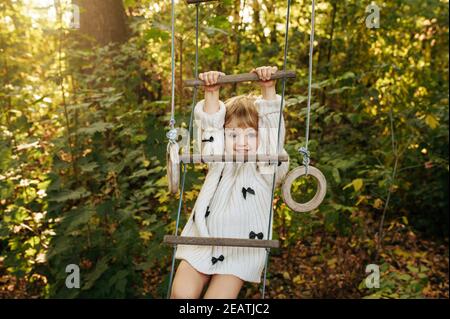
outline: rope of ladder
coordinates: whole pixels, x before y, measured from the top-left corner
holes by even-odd
[[[306,138],[305,147],[301,147],[299,151],[303,156],[303,164],[305,165],[306,173],[308,175],[308,166],[310,162],[310,154],[308,148],[309,135],[311,94],[312,75],[313,55],[314,36],[315,28],[315,0],[312,0],[311,30],[310,36],[309,59],[308,95],[307,108],[306,131]],[[284,53],[284,59],[283,66],[285,72],[286,70],[288,42],[288,36],[290,13],[290,0],[288,0],[286,19],[285,44]],[[282,97],[280,106],[279,123],[278,129],[277,152],[280,144],[280,132],[285,92],[285,78],[283,78]],[[270,207],[270,214],[269,219],[268,234],[270,234],[272,220],[274,192],[275,188],[276,174],[276,169],[273,174],[272,187],[272,193]],[[264,270],[264,277],[262,291],[262,299],[264,299],[265,291],[268,261],[270,252],[270,248],[266,248],[266,258]]]
[[[290,13],[291,1],[289,0],[287,2],[286,22],[285,29],[284,57],[283,64],[283,71],[286,71],[287,62],[288,42],[288,33],[289,29]],[[282,87],[282,93],[280,107],[278,123],[277,144],[276,151],[279,155],[279,150],[281,127],[281,123],[284,105],[285,90],[286,78],[283,78]],[[272,225],[273,205],[275,187],[276,175],[277,170],[276,167],[277,163],[276,162],[273,175],[272,184],[272,191],[270,205],[269,223],[268,227],[267,236],[269,237]],[[266,279],[267,275],[268,261],[270,253],[270,248],[266,248],[266,256],[264,270],[264,275],[262,291],[261,295],[263,300],[265,295]]]
[[[305,171],[308,175],[308,168],[310,161],[310,153],[308,149],[309,137],[310,124],[311,102],[311,94],[312,78],[313,56],[314,35],[315,31],[315,0],[312,0],[312,4],[311,27],[310,39],[309,56],[309,61],[308,84],[308,88],[307,111],[306,125],[305,142],[305,147],[300,147],[298,151],[303,155],[303,164],[305,167]]]
[[[181,188],[179,194],[179,199],[176,223],[175,236],[178,236],[178,232],[180,216],[183,203],[183,196],[184,192],[187,169],[186,170],[187,165],[183,162],[183,171],[181,184]],[[199,5],[197,2],[196,7],[196,39],[195,62],[195,78],[198,79],[198,55],[199,39]],[[197,96],[197,86],[194,87],[193,102],[191,108],[190,118],[189,123],[189,132],[188,139],[190,139],[192,131],[193,118],[194,110],[196,104]],[[169,283],[167,293],[167,299],[171,298],[170,297],[172,284],[175,264],[175,256],[177,248],[175,244],[173,253]],[[174,62],[174,27],[172,27],[172,92],[174,92],[175,83],[174,80],[175,69]],[[172,96],[172,108],[171,123],[176,121],[174,119],[175,114],[174,103],[174,93]],[[174,0],[172,0],[172,26],[174,26]],[[171,130],[174,130],[173,126]]]

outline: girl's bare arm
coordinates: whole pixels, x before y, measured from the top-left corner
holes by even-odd
[[[284,148],[285,130],[284,117],[281,118],[281,124],[279,115],[281,99],[281,96],[276,94],[276,88],[275,81],[270,79],[272,74],[277,71],[277,67],[267,67],[263,66],[252,70],[252,72],[256,73],[260,80],[258,83],[261,89],[261,98],[256,101],[259,107],[260,119],[260,133],[263,134],[262,130],[265,129],[266,138],[262,139],[266,141],[262,149],[263,153],[288,155]],[[258,168],[261,175],[266,181],[268,185],[272,185],[274,169],[276,169],[276,185],[279,185],[287,173],[289,168],[289,161],[287,162],[281,162],[280,165],[272,165],[265,163],[259,163]],[[279,137],[280,141],[278,143],[278,128],[280,125]],[[277,152],[277,144],[279,148]]]
[[[252,70],[251,72],[257,74],[260,80],[258,83],[259,83],[261,90],[262,98],[266,100],[275,100],[276,98],[276,81],[274,80],[270,80],[272,74],[274,74],[278,69],[275,65],[274,67],[268,66],[263,66]]]
[[[219,102],[219,92],[221,85],[216,83],[220,76],[224,76],[225,73],[217,71],[212,71],[199,74],[199,78],[205,82],[204,91],[205,89],[205,98],[204,111],[209,114],[212,114],[218,112],[220,107]]]

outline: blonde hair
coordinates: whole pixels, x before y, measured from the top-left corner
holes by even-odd
[[[253,128],[258,132],[258,120],[259,122],[258,112],[257,108],[254,103],[256,99],[256,97],[252,95],[242,95],[233,97],[225,101],[226,110],[225,121],[225,127],[227,127],[232,121],[236,121],[237,127],[244,128],[249,127]]]

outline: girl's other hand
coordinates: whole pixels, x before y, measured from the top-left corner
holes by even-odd
[[[200,73],[199,75],[199,79],[205,82],[205,87],[204,85],[205,92],[213,92],[218,91],[221,86],[220,84],[216,84],[220,76],[225,76],[225,73],[217,71],[210,71],[208,72]]]
[[[270,67],[272,66],[263,66],[255,69],[252,69],[251,73],[256,73],[258,76],[260,80],[259,84],[264,87],[269,87],[274,86],[275,82],[275,80],[270,80],[271,76],[279,70],[276,66]]]

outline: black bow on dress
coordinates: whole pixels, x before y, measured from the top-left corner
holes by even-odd
[[[202,142],[213,142],[214,140],[213,136],[212,136],[208,139],[202,139]]]
[[[263,239],[263,234],[262,232],[258,233],[256,233],[252,231],[249,234],[249,238],[251,239],[255,239],[257,237],[259,239]]]
[[[209,207],[208,205],[206,212],[205,217],[209,217],[208,216],[210,213]],[[193,222],[195,222],[195,211],[193,217]]]
[[[247,192],[251,194],[255,195],[255,191],[252,188],[248,187],[248,188],[243,187],[242,190],[243,195],[244,199],[246,199],[247,193]]]
[[[218,258],[212,257],[212,264],[214,264],[218,261],[222,261],[224,260],[224,256],[222,255],[221,254]]]

